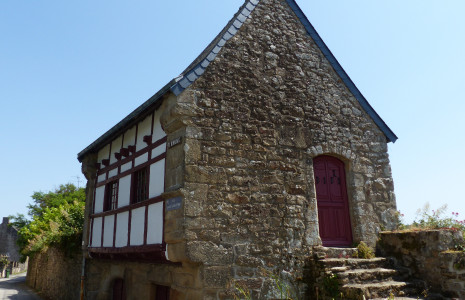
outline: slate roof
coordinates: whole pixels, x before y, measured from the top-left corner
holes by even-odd
[[[197,80],[205,71],[208,66],[216,57],[228,40],[232,38],[238,31],[250,15],[261,0],[247,0],[235,15],[218,35],[196,59],[176,78],[172,80],[159,91],[111,129],[94,142],[79,153],[78,156],[79,162],[88,153],[96,151],[115,138],[120,134],[128,127],[134,125],[138,120],[142,118],[144,112],[150,107],[156,106],[162,97],[170,91],[177,96]],[[286,0],[286,1],[306,29],[308,33],[315,42],[334,69],[363,108],[387,137],[388,142],[395,142],[398,138],[371,106],[355,85],[326,45],[302,11],[295,0]]]

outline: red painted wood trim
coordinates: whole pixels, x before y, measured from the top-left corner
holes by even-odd
[[[110,247],[90,247],[89,250],[90,251],[94,253],[132,253],[149,252],[162,251],[166,251],[166,247],[163,247],[162,244],[156,244],[152,245],[133,246],[123,247],[114,248]]]
[[[145,135],[143,138],[143,140],[147,145],[148,146],[152,144],[152,135]]]
[[[92,245],[93,229],[93,218],[91,221],[90,217],[94,212],[95,214],[95,204],[96,192],[96,188],[94,188],[93,191],[93,198],[91,206],[92,206],[92,210],[93,211],[89,212],[89,225],[91,232],[90,230],[88,245]],[[98,179],[98,175],[96,175],[94,182],[94,186],[96,187]]]
[[[155,124],[154,123],[156,110],[154,111],[153,111],[152,115],[151,134],[153,137],[154,128]]]
[[[88,245],[92,246],[92,241],[93,243],[92,237],[93,239],[93,232],[94,218],[90,219],[89,221],[91,224],[90,241],[89,239]]]
[[[112,259],[125,260],[147,262],[153,262],[165,264],[176,265],[181,265],[181,263],[174,263],[167,260],[165,255],[166,247],[160,243],[156,245],[134,246],[129,247],[115,248],[89,248],[92,258],[97,259]]]
[[[148,227],[148,206],[149,208],[148,204],[145,208],[145,212],[144,227],[144,236],[143,245],[147,245],[147,241]]]
[[[104,235],[104,231],[105,217],[102,217],[102,225],[101,240],[101,247],[103,247]]]
[[[130,244],[131,230],[132,213],[132,208],[130,211],[129,209],[128,225],[128,232],[127,245],[129,248]]]
[[[136,148],[137,151],[137,146],[138,134],[138,127],[139,123],[136,124],[135,140],[135,144],[134,144]],[[135,162],[135,160],[134,162],[136,155],[137,157],[137,152],[136,152],[132,158],[132,168],[134,168]]]
[[[94,218],[96,218],[110,215],[122,213],[130,210],[139,208],[141,207],[150,205],[155,203],[162,202],[163,200],[162,196],[158,196],[142,201],[138,203],[132,204],[113,210],[99,213],[93,214],[89,217]]]
[[[167,136],[165,136],[149,146],[146,147],[136,152],[126,158],[120,160],[99,170],[97,174],[100,175],[107,172],[108,171],[112,170],[117,167],[125,164],[129,162],[137,157],[146,153],[161,145],[167,141]]]
[[[107,179],[96,184],[96,188],[98,188],[107,184],[114,181],[124,177],[135,172],[136,171],[148,166],[161,160],[166,158],[166,152],[165,152],[154,158],[149,160],[146,162],[141,164],[115,176],[110,179]]]
[[[117,218],[117,214],[115,214],[114,217],[114,223],[113,238],[113,247],[115,247],[116,238],[116,234]]]

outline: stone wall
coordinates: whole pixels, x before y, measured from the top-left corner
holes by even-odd
[[[145,262],[137,262],[125,261],[88,259],[86,265],[86,299],[106,300],[112,298],[112,288],[113,284],[116,279],[122,279],[126,288],[126,296],[128,300],[135,299],[155,299],[156,287],[158,285],[170,287],[170,299],[178,300],[197,299],[204,299],[198,290],[201,285],[201,269],[197,265],[163,264],[153,264]]]
[[[201,264],[204,268],[202,288],[206,297],[219,298],[227,285],[235,281],[245,282],[256,294],[258,299],[270,296],[269,280],[260,274],[260,268],[292,274],[300,291],[305,285],[298,283],[312,246],[320,244],[316,198],[312,165],[314,157],[324,154],[335,156],[345,161],[352,229],[355,242],[363,240],[374,246],[380,228],[393,228],[396,208],[386,138],[342,82],[286,3],[279,0],[262,0],[236,36],[231,39],[201,77],[178,97],[165,113],[162,122],[169,139],[183,135],[184,160],[173,162],[172,170],[181,176],[177,183],[183,187],[176,192],[185,199],[183,209],[166,215],[165,235],[171,260]]]
[[[10,261],[20,262],[19,246],[16,243],[18,236],[17,230],[13,227],[9,226],[9,219],[5,217],[0,225],[0,254],[8,254]]]
[[[65,256],[63,252],[55,248],[49,248],[44,252],[35,254],[31,259],[30,257],[26,282],[31,287],[35,289],[45,299],[62,300],[69,299],[79,299],[80,291],[80,285],[82,258],[82,255],[77,255],[72,258]]]
[[[0,225],[0,255],[7,255],[10,261],[9,265],[0,270],[0,277],[6,277],[6,269],[9,269],[10,274],[14,274],[22,272],[27,270],[27,260],[24,264],[20,262],[21,257],[17,243],[18,235],[17,229],[13,227],[9,226],[9,219],[5,217]]]
[[[380,240],[378,244],[378,250],[382,256],[393,257],[403,266],[408,267],[411,271],[414,277],[422,279],[426,281],[431,292],[442,292],[445,296],[465,298],[465,252],[461,251],[451,251],[456,245],[464,243],[462,233],[449,230],[423,230],[421,231],[395,232],[382,232],[380,235]]]

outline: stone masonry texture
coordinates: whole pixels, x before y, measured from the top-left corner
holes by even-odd
[[[80,291],[80,286],[82,259],[82,255],[76,255],[73,257],[66,256],[63,252],[58,249],[51,247],[43,252],[35,254],[29,261],[28,271],[26,281],[29,286],[38,291],[41,297],[45,299],[61,300],[74,299],[79,299]]]
[[[184,132],[185,138],[184,182],[181,190],[185,200],[184,214],[177,223],[183,236],[176,239],[184,241],[185,256],[184,260],[201,264],[204,272],[203,289],[205,295],[222,298],[222,292],[231,280],[252,279],[247,282],[260,298],[268,298],[267,279],[260,276],[260,268],[286,272],[297,278],[302,278],[305,262],[313,246],[321,244],[319,237],[317,209],[312,162],[314,157],[325,154],[337,157],[345,162],[351,219],[354,241],[364,241],[373,246],[381,228],[393,229],[396,207],[386,138],[342,82],[285,1],[263,0],[235,37],[228,42],[202,77],[180,95],[174,105],[168,107],[164,119],[165,124],[183,124],[183,128],[164,126],[169,137]]]
[[[374,247],[380,229],[394,229],[396,208],[386,137],[364,110],[333,69],[286,2],[281,0],[262,0],[235,36],[229,40],[202,76],[178,96],[169,93],[163,98],[161,122],[169,142],[181,137],[182,143],[167,150],[164,199],[181,197],[183,205],[180,209],[165,212],[164,235],[169,259],[177,265],[159,265],[135,262],[87,260],[86,290],[88,299],[106,299],[110,292],[111,280],[122,277],[128,285],[128,299],[137,299],[137,295],[151,295],[154,284],[171,286],[171,299],[231,299],[235,283],[252,291],[253,299],[276,299],[276,286],[269,274],[279,274],[303,299],[308,294],[305,270],[312,255],[312,247],[321,245],[312,159],[323,154],[340,158],[345,164],[351,224],[354,242],[364,241]],[[88,181],[87,216],[91,206],[94,174],[89,171],[95,164],[95,157],[87,157],[82,164]],[[84,229],[84,242],[88,240],[88,229]]]
[[[9,219],[5,217],[0,225],[0,254],[7,255],[8,253],[10,261],[20,262],[20,257],[19,248],[16,243],[18,236],[17,230],[14,228],[9,226]]]
[[[430,230],[391,232],[381,232],[377,247],[381,255],[388,257],[392,257],[402,266],[409,268],[413,276],[425,280],[427,284],[428,291],[442,293],[445,297],[465,299],[465,252],[461,251],[454,251],[455,245],[464,245],[464,239],[461,232],[447,229],[441,230]]]

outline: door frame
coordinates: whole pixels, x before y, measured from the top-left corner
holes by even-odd
[[[342,192],[345,192],[346,206],[346,215],[350,229],[348,238],[350,242],[346,243],[332,243],[329,245],[324,243],[320,233],[320,222],[318,204],[317,190],[316,189],[315,174],[314,163],[313,166],[313,179],[315,187],[316,212],[317,220],[317,225],[319,237],[321,242],[323,246],[332,247],[349,247],[353,245],[354,239],[354,227],[352,210],[351,191],[350,185],[348,184],[350,179],[349,164],[351,163],[344,157],[342,157],[331,154],[324,153],[320,155],[313,157],[313,161],[318,158],[327,157],[330,159],[334,159],[340,162],[343,166],[344,178],[345,180],[343,184],[345,188]]]

